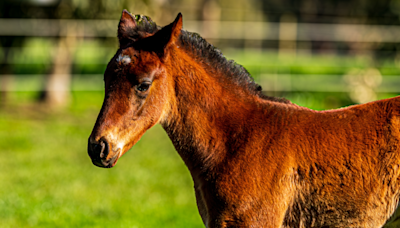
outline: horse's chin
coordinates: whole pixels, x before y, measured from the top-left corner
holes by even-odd
[[[115,166],[120,156],[120,155],[119,151],[118,154],[115,155],[115,160],[111,163],[110,161],[110,164],[105,168],[111,168]]]

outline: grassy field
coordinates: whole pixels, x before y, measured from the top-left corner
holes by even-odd
[[[36,108],[31,103],[9,106],[0,110],[0,187],[0,227],[171,227],[203,227],[201,220],[196,207],[192,181],[189,173],[173,147],[169,139],[161,127],[157,126],[150,130],[134,148],[121,158],[113,169],[104,169],[93,166],[86,152],[87,140],[102,102],[103,92],[75,92],[70,108],[66,111],[51,112],[40,107]],[[14,98],[30,97],[26,94],[13,94]]]

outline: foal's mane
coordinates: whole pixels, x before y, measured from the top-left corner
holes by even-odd
[[[201,59],[206,64],[221,72],[224,72],[223,76],[229,77],[236,84],[245,89],[253,94],[258,96],[263,99],[283,103],[290,104],[291,102],[284,98],[267,96],[262,93],[262,87],[256,83],[248,71],[241,65],[232,60],[227,60],[220,50],[215,47],[202,38],[199,34],[187,31],[182,29],[179,40],[181,48],[182,47],[193,54],[197,58]],[[144,33],[153,34],[162,29],[161,27],[156,25],[149,17],[141,15],[134,15],[137,25],[135,29],[130,31],[130,37],[135,40],[140,38]]]

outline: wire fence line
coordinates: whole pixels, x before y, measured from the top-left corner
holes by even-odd
[[[7,79],[7,87],[0,89],[0,90],[12,92],[12,91],[19,92],[26,92],[33,91],[31,92],[43,91],[43,81],[46,79],[47,75],[43,74],[19,74],[18,77],[13,77],[16,75],[2,75],[2,77]],[[103,91],[104,89],[103,74],[71,74],[71,81],[69,86],[60,89],[69,88],[68,91]],[[60,91],[59,87],[56,91]]]
[[[367,80],[375,80],[377,83],[365,83],[365,77],[358,75],[317,75],[283,74],[262,74],[259,78],[259,83],[265,91],[284,92],[298,91],[315,92],[350,92],[357,86],[362,85],[371,88],[374,92],[381,93],[395,93],[399,92],[400,84],[400,75],[394,75],[383,77],[379,74],[369,75]]]
[[[229,21],[184,21],[184,28],[190,31],[200,33],[203,38],[210,39],[271,40],[312,41],[353,42],[377,42],[381,43],[390,42],[400,42],[400,26],[376,25],[354,24],[321,24],[315,23],[261,22]],[[0,21],[0,36],[22,36],[45,37],[75,36],[88,38],[105,37],[116,37],[117,33],[116,29],[118,24],[118,20],[77,20],[55,19],[8,19],[2,18]],[[283,34],[290,34],[290,32],[282,33],[282,30],[293,30],[289,36]]]

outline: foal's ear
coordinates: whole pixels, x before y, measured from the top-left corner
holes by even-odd
[[[163,56],[166,57],[167,51],[168,48],[174,45],[179,38],[182,28],[182,15],[183,14],[179,13],[174,21],[170,24],[161,29],[156,35],[157,37],[161,39],[160,45],[161,44],[162,45],[161,50]]]
[[[180,13],[178,13],[177,17],[171,25],[171,31],[170,38],[167,44],[167,45],[175,43],[178,39],[181,33],[182,28],[183,24],[182,19],[182,14]]]
[[[128,39],[129,40],[130,35],[129,32],[130,31],[134,30],[136,28],[137,24],[134,17],[128,11],[124,9],[118,26],[118,37],[120,44],[120,45],[125,43]]]

